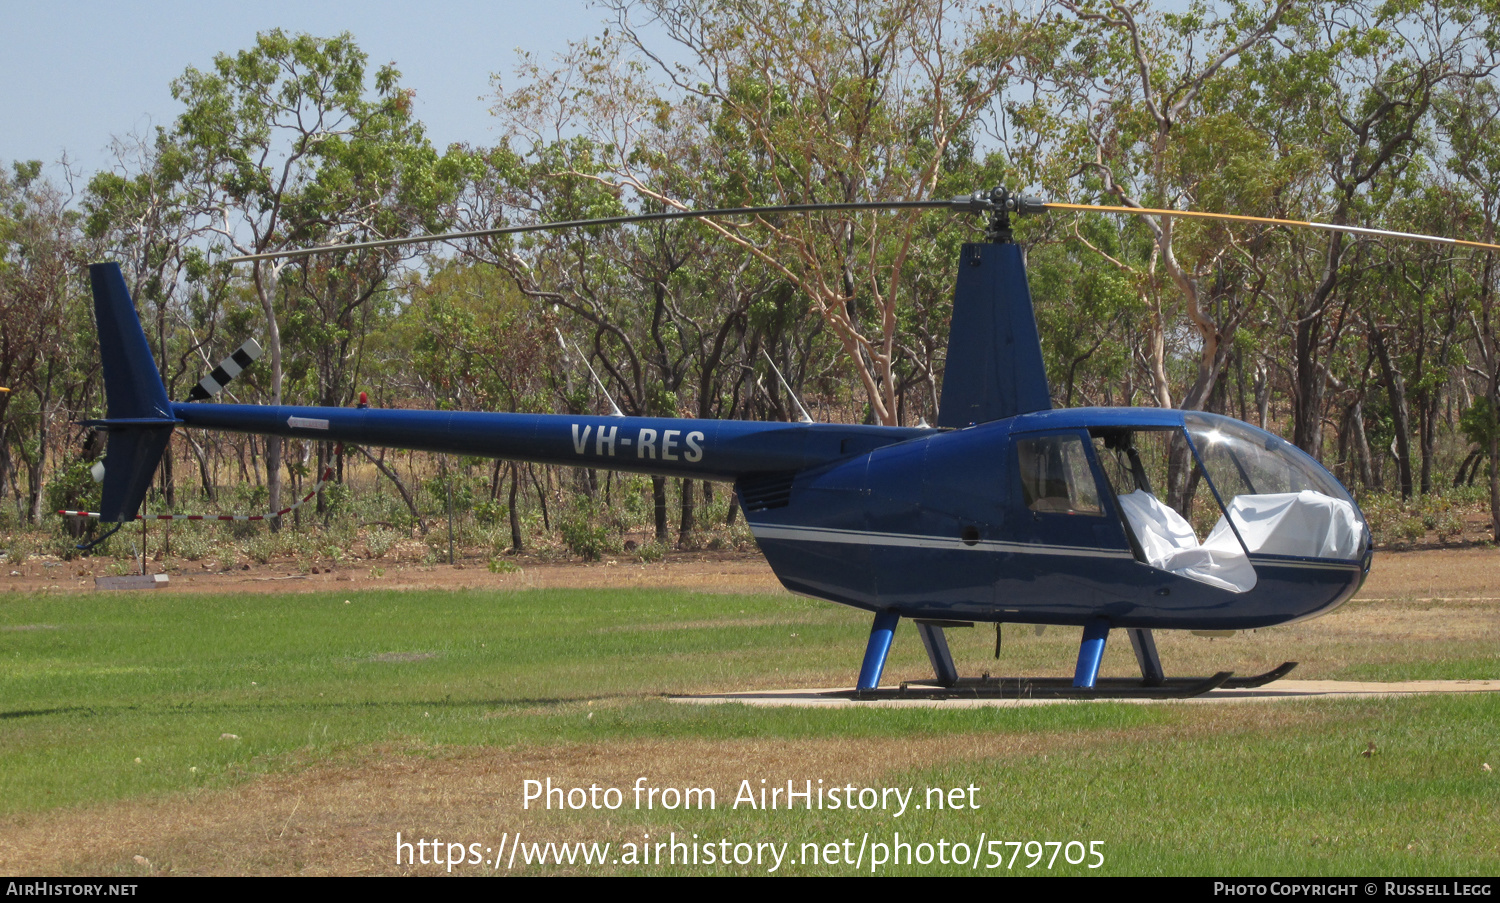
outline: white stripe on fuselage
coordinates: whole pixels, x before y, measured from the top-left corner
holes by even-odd
[[[752,525],[752,531],[757,539],[769,539],[899,547],[961,550],[966,549],[994,552],[1120,559],[1134,559],[1129,550],[1109,550],[1096,548],[980,540],[970,544],[957,537],[940,537],[923,535],[778,525]]]
[[[752,532],[758,540],[763,539],[916,548],[987,551],[1019,554],[1136,560],[1130,551],[1070,546],[984,540],[968,543],[959,538],[923,535],[781,525],[763,525],[751,524]],[[1344,570],[1361,567],[1359,561],[1294,560],[1251,555],[1251,563],[1256,566]]]
[[[1359,560],[1344,561],[1328,559],[1314,560],[1300,560],[1254,555],[1250,555],[1251,564],[1258,567],[1280,567],[1314,569],[1358,570],[1363,566]]]

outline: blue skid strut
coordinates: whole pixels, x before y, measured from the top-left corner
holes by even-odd
[[[1090,689],[1094,687],[1110,628],[1107,620],[1101,618],[1090,621],[1085,627],[1083,634],[1072,687]]]
[[[900,615],[894,610],[880,611],[875,616],[857,684],[857,692],[877,689]]]

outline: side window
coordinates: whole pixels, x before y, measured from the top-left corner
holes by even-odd
[[[1033,439],[1024,439],[1017,442],[1019,468],[1024,498],[1028,509],[1039,512],[1102,516],[1103,512],[1083,441],[1078,436],[1060,435]]]

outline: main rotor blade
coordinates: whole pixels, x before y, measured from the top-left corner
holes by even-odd
[[[1355,226],[1241,215],[1153,208],[1045,202],[1045,209],[1107,212],[1180,218],[1202,219],[1301,227],[1325,231],[1403,239],[1428,243],[1500,251],[1500,245],[1417,233],[1411,233]]]
[[[971,199],[965,198],[917,201],[828,203],[670,211],[644,214],[521,225],[488,229],[359,242],[229,257],[225,262],[234,263],[262,260],[295,258],[330,252],[382,248],[415,244],[522,233],[667,220],[790,212],[805,212],[870,209],[927,209],[957,206],[961,200],[966,205]]]
[[[371,249],[513,234],[680,219],[824,211],[894,209],[929,209],[944,208],[975,213],[996,213],[1005,208],[1020,216],[1050,210],[1090,211],[1289,226],[1487,250],[1500,250],[1497,244],[1357,226],[1242,215],[1154,208],[1047,202],[1015,194],[1008,201],[994,193],[979,192],[968,196],[914,201],[825,203],[667,211],[653,213],[519,225],[495,228],[330,245],[230,257],[225,260],[230,263],[297,258],[330,252]]]

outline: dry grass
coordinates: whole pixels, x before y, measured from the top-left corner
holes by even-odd
[[[508,748],[373,749],[287,775],[267,776],[232,789],[13,817],[0,822],[0,869],[11,874],[227,874],[308,875],[441,873],[444,867],[395,865],[395,835],[494,844],[501,832],[520,832],[535,841],[593,839],[617,843],[681,823],[680,813],[645,813],[644,822],[632,812],[561,812],[522,808],[522,781],[551,778],[556,786],[630,787],[643,775],[655,786],[713,787],[724,809],[741,780],[765,778],[769,784],[825,775],[856,784],[876,786],[904,771],[973,762],[1027,761],[1078,750],[1116,750],[1145,743],[1170,744],[1226,732],[1268,733],[1317,720],[1321,716],[1302,706],[1238,707],[1230,719],[1224,711],[1182,706],[1168,724],[1156,728],[1075,733],[960,733],[938,737],[807,740],[648,740]],[[138,856],[152,863],[149,869],[134,860]]]
[[[556,562],[529,555],[511,559],[520,569],[510,573],[492,573],[484,561],[468,560],[453,566],[404,564],[383,560],[361,561],[335,567],[320,567],[318,574],[302,573],[281,562],[269,564],[246,563],[236,570],[221,572],[205,566],[189,565],[171,573],[170,584],[153,592],[178,593],[289,593],[373,589],[446,590],[471,588],[494,590],[628,588],[688,589],[715,593],[785,593],[763,558],[753,552],[670,552],[662,562],[644,563],[625,558],[607,558],[598,562]],[[94,592],[94,577],[109,574],[110,561],[93,559],[75,562],[27,561],[16,576],[0,576],[0,592]]]
[[[1493,599],[1500,595],[1500,579],[1497,575],[1497,568],[1500,564],[1500,551],[1492,548],[1471,548],[1404,552],[1377,552],[1369,578],[1358,597],[1362,599],[1395,598],[1421,598],[1440,595],[1446,598],[1479,597]]]

